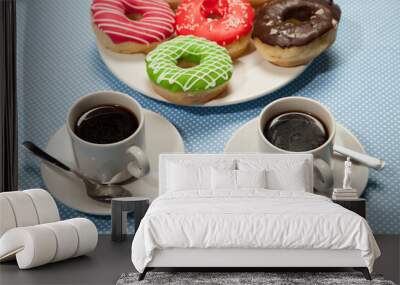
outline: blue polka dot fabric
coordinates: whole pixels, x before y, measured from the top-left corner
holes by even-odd
[[[52,134],[63,125],[69,106],[80,97],[95,90],[110,89],[124,92],[135,98],[146,108],[161,114],[173,123],[182,134],[187,152],[223,152],[224,146],[235,130],[251,119],[256,117],[265,105],[278,98],[295,95],[317,99],[330,108],[337,120],[352,130],[370,154],[386,160],[385,170],[379,172],[371,170],[366,192],[368,221],[375,233],[400,234],[400,74],[399,70],[400,62],[400,2],[396,0],[377,1],[373,0],[337,1],[343,12],[336,43],[330,49],[314,61],[300,77],[279,91],[254,101],[232,106],[203,108],[177,106],[152,100],[131,89],[115,78],[103,63],[97,50],[90,23],[90,0],[70,0],[60,1],[38,0],[18,0],[17,5],[17,77],[19,127],[19,141],[31,140],[44,147]],[[41,178],[38,161],[20,148],[19,163],[20,188],[46,187]],[[62,219],[85,216],[94,221],[101,233],[110,232],[110,218],[86,215],[58,203]],[[134,226],[131,220],[130,229]]]

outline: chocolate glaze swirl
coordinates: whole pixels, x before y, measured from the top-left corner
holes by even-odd
[[[340,19],[341,11],[339,7],[328,0],[277,0],[267,3],[258,10],[254,24],[253,38],[257,38],[267,44],[284,48],[294,46],[303,46],[320,37],[330,30],[336,27]]]

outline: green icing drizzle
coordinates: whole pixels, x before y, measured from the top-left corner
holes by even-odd
[[[226,49],[210,41],[200,38],[192,36],[180,36],[163,43],[147,55],[146,60],[147,68],[147,72],[151,80],[156,84],[172,92],[186,92],[203,91],[211,89],[223,84],[231,78],[233,70],[233,66],[232,61]],[[199,64],[193,67],[185,68],[176,66],[181,59]]]

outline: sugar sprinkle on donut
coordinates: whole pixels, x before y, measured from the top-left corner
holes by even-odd
[[[177,35],[193,35],[205,38],[224,46],[232,43],[241,37],[247,35],[251,32],[253,26],[254,12],[250,4],[247,0],[204,0],[200,1],[190,0],[183,0],[177,9],[176,13]]]

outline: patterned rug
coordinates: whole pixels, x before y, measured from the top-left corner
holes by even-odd
[[[308,272],[281,272],[277,273],[273,272],[148,272],[144,280],[138,282],[138,273],[134,273],[122,274],[116,285],[139,285],[153,284],[162,285],[167,284],[174,285],[197,284],[228,285],[245,285],[249,284],[284,285],[312,284],[321,285],[359,285],[363,284],[374,285],[396,285],[392,281],[384,280],[382,276],[373,275],[373,281],[366,280],[360,272],[320,272],[316,273]]]

